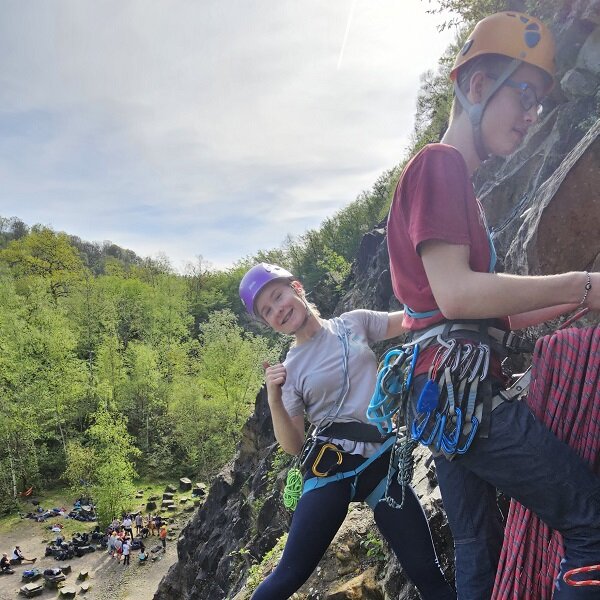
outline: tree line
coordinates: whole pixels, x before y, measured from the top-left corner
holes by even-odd
[[[5,239],[0,257],[0,507],[5,511],[14,505],[14,497],[32,485],[39,490],[61,479],[82,490],[112,488],[122,496],[136,473],[158,477],[178,473],[210,478],[232,454],[243,422],[249,415],[262,380],[261,360],[276,360],[281,349],[265,336],[244,332],[231,307],[236,274],[202,273],[178,275],[164,265],[153,261],[131,261],[106,256],[102,274],[95,274],[85,263],[84,257],[66,234],[37,226],[15,239]],[[230,277],[229,288],[220,284]]]
[[[0,508],[0,513],[12,509],[19,494],[33,485],[38,491],[62,480],[78,493],[100,496],[109,518],[132,487],[135,475],[158,478],[175,474],[210,478],[231,458],[263,380],[262,361],[278,361],[288,340],[274,336],[246,315],[238,297],[239,281],[248,267],[261,259],[282,264],[303,279],[327,310],[333,310],[349,274],[351,261],[363,234],[385,216],[393,183],[393,172],[384,174],[369,191],[304,236],[286,240],[281,248],[244,258],[228,270],[214,270],[200,258],[182,274],[174,272],[167,258],[144,259],[109,242],[91,243],[41,225],[28,226],[17,218],[0,218]]]

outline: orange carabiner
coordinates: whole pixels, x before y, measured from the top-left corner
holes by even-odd
[[[572,580],[572,577],[581,573],[600,572],[600,564],[598,565],[594,565],[571,569],[564,574],[563,579],[568,585],[577,587],[580,586],[600,586],[600,579],[588,580]]]
[[[320,449],[318,454],[313,463],[311,470],[313,474],[317,477],[326,477],[329,473],[330,469],[326,472],[318,471],[318,466],[326,450],[333,450],[337,455],[337,462],[335,466],[338,466],[342,464],[342,454],[338,448],[334,444],[330,443],[324,443]]]

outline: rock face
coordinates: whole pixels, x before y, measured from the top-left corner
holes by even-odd
[[[559,77],[540,122],[530,133],[523,148],[504,161],[493,159],[479,171],[474,184],[485,208],[498,253],[500,269],[521,274],[546,274],[571,270],[600,270],[600,0],[573,0],[552,21],[557,38]],[[288,529],[290,516],[280,500],[286,471],[275,445],[266,399],[262,392],[257,398],[255,412],[246,425],[235,461],[224,469],[211,486],[206,500],[178,539],[179,561],[162,581],[154,600],[249,599],[251,590],[245,586],[252,565],[261,561]],[[369,533],[376,530],[368,507],[355,506],[317,570],[299,592],[297,598],[331,598],[415,599],[419,596],[406,580],[394,558],[381,545],[381,553],[369,552],[369,544],[375,544]],[[335,315],[357,306],[389,311],[400,308],[392,293],[385,233],[385,222],[364,237],[346,287],[348,291],[335,309]],[[413,483],[428,516],[442,565],[450,580],[453,575],[451,541],[433,470],[426,465],[425,451],[417,450],[417,461]],[[547,333],[542,327],[535,333]]]
[[[255,412],[244,428],[243,435],[235,461],[224,469],[213,483],[205,503],[182,532],[178,542],[179,560],[168,573],[155,596],[156,600],[204,598],[209,599],[225,598],[233,595],[245,578],[252,559],[261,557],[272,548],[279,537],[287,530],[289,518],[280,499],[281,481],[271,481],[268,475],[276,447],[265,393],[261,392],[257,398]]]

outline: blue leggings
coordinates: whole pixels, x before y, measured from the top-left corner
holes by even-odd
[[[315,569],[346,517],[352,493],[353,478],[347,478],[303,494],[294,513],[286,545],[278,566],[260,585],[252,596],[252,600],[285,600],[301,587]],[[416,586],[424,600],[456,600],[456,594],[445,579],[437,559],[426,517],[419,502],[412,489],[407,486],[403,509],[395,509],[382,502],[376,505],[373,515],[377,526],[396,555],[406,575]],[[390,453],[385,453],[359,475],[353,501],[363,501],[386,474]],[[399,503],[403,491],[395,480],[390,487],[390,495]]]

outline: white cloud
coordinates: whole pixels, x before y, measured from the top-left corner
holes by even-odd
[[[250,3],[228,0],[117,1],[94,3],[66,0],[49,3],[26,3],[15,0],[4,4],[0,32],[0,215],[17,215],[29,223],[42,222],[89,240],[110,239],[143,255],[166,252],[177,265],[199,253],[219,267],[262,248],[278,247],[288,233],[299,234],[346,204],[402,158],[412,126],[419,73],[434,67],[452,34],[436,32],[436,18],[424,14],[428,4],[417,0],[318,0],[260,0]],[[340,50],[352,4],[355,8],[339,69]]]

